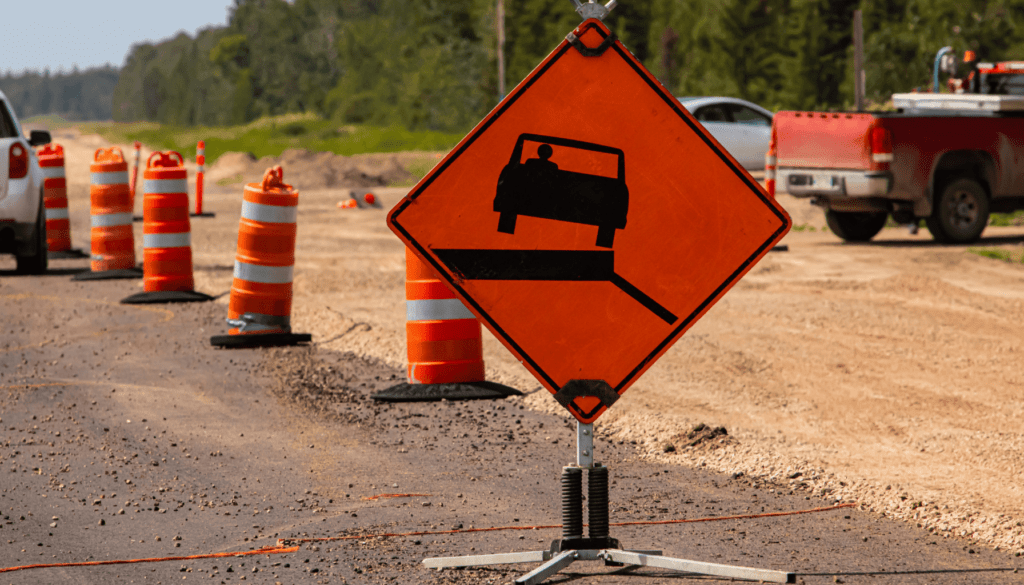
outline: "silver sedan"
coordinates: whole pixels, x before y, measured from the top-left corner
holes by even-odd
[[[679,101],[746,170],[763,170],[771,136],[772,112],[748,101],[727,97],[679,97]]]

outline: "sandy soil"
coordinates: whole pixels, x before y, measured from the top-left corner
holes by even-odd
[[[925,230],[913,237],[900,229],[887,229],[870,245],[846,245],[825,230],[822,215],[805,202],[787,198],[782,201],[802,230],[787,235],[788,252],[772,253],[720,302],[597,423],[604,435],[639,441],[648,458],[771,480],[863,506],[945,536],[966,537],[1006,551],[1024,552],[1024,436],[1020,422],[1024,409],[1020,361],[1024,346],[1024,265],[977,257],[964,246],[934,246]],[[369,357],[395,368],[404,366],[404,259],[402,246],[384,224],[385,213],[407,189],[374,187],[385,210],[341,210],[335,204],[363,184],[324,189],[324,177],[290,172],[286,162],[285,177],[301,191],[293,317],[294,331],[312,333],[322,348]],[[218,216],[192,220],[197,289],[214,295],[229,291],[242,187],[209,184],[205,206]],[[73,241],[77,247],[88,248],[88,159],[103,140],[58,130],[54,137],[67,151]],[[538,411],[559,412],[559,406],[496,340],[484,333],[488,379],[532,392],[525,403]],[[710,454],[678,449],[684,433],[700,422],[727,428],[730,439]],[[1021,250],[1024,228],[989,228],[979,245]],[[226,295],[218,300],[226,314]]]

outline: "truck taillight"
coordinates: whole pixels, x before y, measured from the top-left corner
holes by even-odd
[[[28,175],[29,157],[27,149],[19,142],[15,142],[11,144],[9,151],[9,164],[8,177],[11,179],[18,179],[23,178]]]
[[[774,198],[776,194],[776,176],[777,164],[776,141],[776,134],[773,127],[769,146],[769,150],[766,154],[765,161],[765,181],[766,189],[769,195]]]
[[[892,140],[890,132],[884,128],[876,125],[872,127],[870,136],[871,140],[871,145],[872,161],[877,164],[886,167],[892,162],[893,158]]]

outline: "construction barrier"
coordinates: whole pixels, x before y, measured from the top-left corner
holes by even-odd
[[[408,381],[374,395],[374,399],[392,401],[418,401],[448,399],[499,398],[522,393],[509,387],[485,381],[481,326],[475,317],[437,276],[433,269],[407,248],[406,253],[406,290]]]
[[[382,208],[382,205],[373,193],[367,193],[360,196],[354,191],[350,191],[348,200],[339,201],[336,206],[343,209],[366,208]]]
[[[196,166],[197,164],[196,183],[196,209],[192,216],[195,217],[215,217],[215,214],[211,212],[203,212],[203,205],[204,184],[205,166],[205,141],[198,141],[197,145]]]
[[[311,334],[292,334],[290,322],[298,194],[292,186],[283,183],[283,170],[279,165],[267,170],[261,183],[248,183],[244,190],[233,282],[230,293],[228,323],[232,328],[227,336],[213,336],[210,344],[221,347],[243,347],[283,345],[311,342]]]
[[[80,258],[87,257],[81,250],[73,249],[70,234],[70,220],[68,207],[64,152],[61,145],[50,143],[38,150],[37,155],[44,178],[44,199],[48,252],[49,258]]]
[[[140,278],[142,273],[136,266],[132,221],[132,205],[127,166],[119,147],[98,149],[90,166],[91,176],[90,194],[91,204],[91,271],[74,275],[73,280],[89,280],[127,278]]]
[[[123,299],[122,303],[128,304],[211,301],[213,297],[194,291],[194,284],[188,204],[188,189],[187,174],[181,154],[173,151],[152,153],[147,161],[143,185],[144,230],[143,238],[144,254],[143,270],[144,274],[144,292],[135,294]]]

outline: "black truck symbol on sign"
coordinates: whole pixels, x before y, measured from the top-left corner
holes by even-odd
[[[499,215],[498,232],[514,234],[518,215],[598,226],[596,246],[612,248],[616,229],[624,229],[626,225],[629,197],[625,179],[624,153],[620,149],[576,140],[532,134],[520,134],[509,161],[499,175],[493,208]],[[617,172],[615,178],[560,169],[556,163],[550,160],[554,152],[552,145],[563,148],[607,154],[617,156]],[[527,141],[541,144],[537,149],[537,158],[522,160],[524,146]]]

